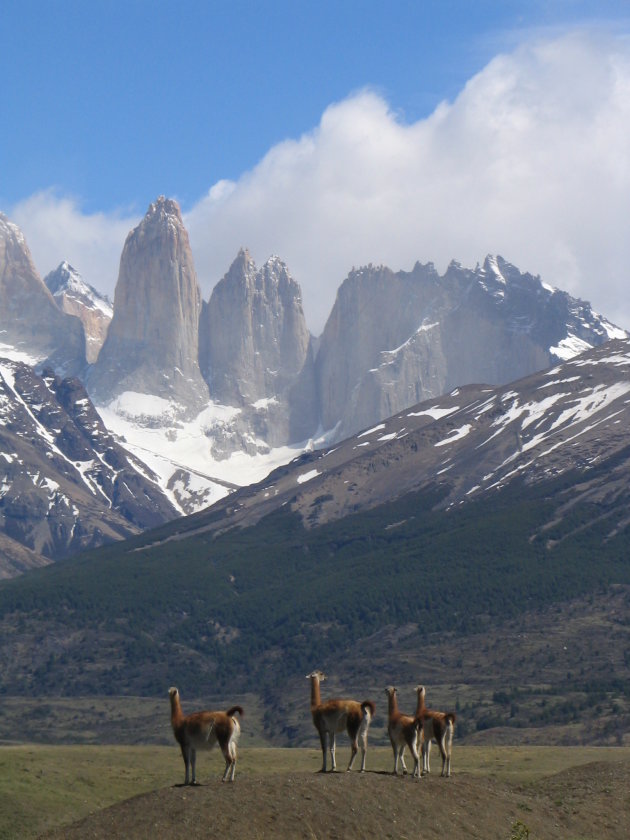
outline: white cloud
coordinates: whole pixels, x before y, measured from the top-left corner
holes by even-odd
[[[36,266],[42,277],[66,259],[92,285],[112,298],[118,275],[120,257],[126,236],[139,220],[137,216],[125,218],[120,215],[97,213],[88,215],[83,213],[74,199],[58,196],[53,190],[46,190],[32,196],[11,208],[10,218],[22,229]]]
[[[353,265],[384,263],[395,269],[410,269],[415,261],[432,261],[443,271],[452,258],[472,267],[489,252],[500,254],[523,270],[540,273],[545,281],[591,301],[594,307],[622,326],[630,327],[630,142],[630,42],[620,37],[583,31],[559,38],[534,40],[494,59],[468,83],[453,103],[442,103],[430,117],[408,125],[378,94],[365,90],[327,108],[313,132],[273,147],[255,168],[235,181],[220,181],[185,216],[204,298],[227,270],[241,245],[248,247],[259,265],[274,252],[284,259],[302,287],[307,320],[312,331],[319,334],[333,304],[336,290]],[[12,217],[22,226],[39,268],[47,270],[66,257],[95,285],[111,288],[102,274],[115,275],[125,234],[135,220],[82,215],[74,204],[46,193],[23,203]]]
[[[256,168],[227,189],[213,190],[186,217],[201,278],[218,280],[240,245],[247,245],[258,262],[274,251],[283,258],[302,287],[309,326],[319,333],[334,300],[335,291],[353,264],[384,263],[395,269],[410,269],[416,260],[433,261],[442,271],[453,257],[472,267],[489,252],[499,253],[522,269],[541,274],[546,281],[587,299],[611,318],[630,328],[629,268],[630,264],[630,46],[627,41],[598,34],[578,33],[558,39],[532,42],[494,60],[468,84],[453,104],[443,103],[429,118],[407,126],[378,95],[365,90],[327,109],[314,132],[274,147]]]

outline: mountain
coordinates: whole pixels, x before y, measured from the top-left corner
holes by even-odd
[[[520,271],[500,257],[489,257],[473,271],[452,262],[444,276],[439,275],[432,264],[416,264],[411,272],[394,272],[383,266],[353,270],[339,289],[335,303],[322,335],[316,361],[322,425],[337,440],[386,418],[419,401],[440,396],[455,387],[475,382],[498,384],[509,382],[609,340],[628,336],[591,310],[590,305],[542,283],[541,279]]]
[[[86,339],[86,358],[88,363],[94,363],[104,342],[113,313],[113,305],[107,297],[102,295],[85,281],[81,276],[68,262],[64,261],[53,271],[44,277],[44,282],[61,310],[68,314],[77,316],[82,322]]]
[[[190,513],[218,500],[235,487],[260,480],[270,469],[304,451],[336,443],[421,401],[475,382],[506,383],[613,338],[628,335],[591,310],[590,304],[570,297],[495,256],[471,271],[453,262],[442,277],[431,264],[416,264],[410,273],[371,266],[352,270],[341,286],[322,335],[315,340],[309,333],[302,308],[300,286],[280,259],[272,256],[260,269],[243,249],[206,303],[201,301],[189,241],[177,203],[162,196],[151,204],[142,222],[129,234],[122,254],[113,315],[103,347],[93,365],[73,363],[105,423],[125,447],[154,471],[181,513]],[[33,269],[27,278],[13,270],[14,280],[4,354],[15,359],[33,343],[35,349],[61,315],[55,310],[26,340],[14,325],[37,320],[30,307]],[[63,265],[49,278],[62,306],[73,306],[86,323],[96,312],[90,288]],[[66,371],[69,352],[30,355],[42,364],[50,355],[53,368]],[[50,307],[51,297],[38,278],[39,290]]]
[[[225,494],[226,485],[237,486],[259,480],[271,467],[301,451],[333,444],[414,404],[471,382],[506,383],[613,338],[628,335],[591,310],[590,305],[544,284],[538,277],[523,273],[499,257],[489,257],[473,271],[453,263],[442,277],[431,264],[396,273],[385,267],[353,270],[341,286],[321,338],[310,337],[302,309],[300,288],[280,259],[273,256],[260,270],[243,248],[201,309],[198,340],[199,367],[210,397],[197,415],[199,404],[185,418],[153,375],[143,380],[141,397],[134,386],[114,399],[95,388],[103,355],[87,385],[109,427],[123,436],[138,458],[153,452],[152,468],[159,471],[164,485],[178,486],[187,469],[194,470],[200,492],[182,494],[181,510],[188,514]],[[124,355],[119,368],[122,377],[128,363]],[[179,218],[170,225],[182,235]],[[109,341],[116,347],[116,335],[112,328]],[[142,228],[156,212],[150,208]]]
[[[342,284],[322,336],[311,337],[303,314],[300,286],[277,256],[258,268],[246,250],[241,251],[206,303],[202,302],[188,238],[177,202],[161,197],[151,204],[142,222],[128,235],[122,255],[113,312],[104,343],[93,364],[86,364],[84,338],[87,333],[90,358],[95,358],[94,319],[107,324],[106,306],[66,262],[46,278],[54,296],[37,275],[20,231],[2,216],[2,266],[0,323],[3,356],[36,364],[39,373],[49,366],[57,374],[77,373],[110,434],[168,497],[164,516],[193,513],[225,498],[238,487],[258,482],[270,471],[301,453],[329,447],[400,414],[409,406],[479,381],[499,386],[626,333],[593,312],[589,305],[552,288],[495,256],[470,271],[454,262],[441,277],[430,263],[396,274],[386,267],[354,269]],[[61,556],[85,543],[76,540],[69,548],[62,539],[46,556]],[[332,502],[307,515],[331,516]],[[79,317],[67,315],[60,308],[72,309]],[[47,506],[37,510],[45,521]]]
[[[39,375],[27,364],[0,358],[0,529],[7,540],[0,548],[0,576],[9,575],[86,548],[125,538],[175,517],[177,512],[157,484],[157,477],[121,447],[107,431],[78,379],[57,377],[49,368]]]
[[[588,736],[590,710],[600,703],[610,726],[630,684],[630,666],[620,646],[627,637],[630,531],[630,341],[617,340],[505,387],[472,386],[415,406],[331,449],[305,454],[277,470],[257,486],[242,488],[205,511],[161,526],[146,533],[0,584],[0,690],[29,695],[112,693],[162,695],[168,685],[182,683],[189,693],[254,693],[263,708],[266,731],[275,743],[293,743],[303,730],[293,697],[304,695],[303,716],[308,716],[303,675],[316,666],[365,686],[429,679],[467,698],[462,732],[495,726],[487,720],[508,699],[514,714],[501,713],[502,726],[531,726],[533,721],[579,720]],[[532,670],[530,632],[547,615]],[[589,618],[597,596],[597,647],[587,653],[595,628]],[[578,705],[573,719],[563,704],[570,695]],[[511,655],[502,657],[509,626]],[[576,648],[567,650],[569,623]]]
[[[227,529],[249,527],[287,506],[307,530],[392,502],[411,493],[424,493],[433,498],[432,509],[449,511],[474,499],[491,498],[500,490],[515,483],[532,485],[579,472],[565,503],[550,505],[549,526],[558,531],[579,501],[592,505],[600,523],[610,521],[610,538],[630,524],[630,356],[630,340],[613,340],[562,364],[504,386],[465,386],[447,395],[412,407],[334,446],[302,455],[271,473],[262,483],[242,489],[213,506],[207,524],[199,526],[200,531],[223,533]],[[605,462],[612,465],[607,473],[590,468]]]
[[[313,432],[317,420],[312,343],[303,312],[300,288],[279,258],[271,257],[259,271],[247,251],[241,250],[226,275],[214,288],[208,304],[204,306],[200,330],[202,369],[213,399],[217,402],[241,408],[245,426],[252,429],[271,446],[304,440]]]
[[[82,325],[78,319],[61,312],[36,270],[23,235],[19,228],[0,213],[0,355],[9,355],[35,365],[48,365],[65,374],[75,374],[85,366],[85,339]]]
[[[125,392],[155,395],[171,403],[178,414],[187,415],[198,412],[208,400],[208,390],[199,370],[198,355],[199,321],[201,306],[201,298],[188,237],[177,202],[160,196],[149,208],[143,220],[127,237],[123,250],[115,293],[113,317],[103,346],[96,362],[88,373],[87,383],[90,394],[96,403],[106,403]]]

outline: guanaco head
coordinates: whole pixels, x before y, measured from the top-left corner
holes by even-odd
[[[392,697],[397,693],[397,689],[393,686],[390,685],[385,688],[385,693],[388,697]]]
[[[305,677],[308,679],[317,679],[320,683],[326,679],[326,675],[320,670],[316,670]]]
[[[168,693],[171,700],[178,696],[179,693],[177,688],[175,687],[170,687]]]

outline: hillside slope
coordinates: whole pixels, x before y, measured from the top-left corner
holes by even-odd
[[[436,493],[435,508],[448,510],[474,500],[490,501],[499,490],[519,480],[532,487],[576,469],[580,476],[564,514],[579,500],[591,505],[606,500],[610,514],[613,508],[620,513],[623,528],[630,523],[630,507],[627,489],[630,477],[630,340],[614,340],[553,368],[500,387],[470,385],[404,411],[336,445],[304,455],[270,474],[266,480],[218,502],[208,513],[181,522],[181,534],[191,534],[194,527],[220,533],[233,526],[248,527],[270,513],[288,506],[308,529],[392,502],[411,492]],[[595,468],[609,458],[612,471],[604,473]]]
[[[106,429],[78,379],[60,379],[48,369],[39,375],[27,364],[0,358],[0,530],[7,553],[0,551],[0,576],[9,576],[31,566],[58,559],[79,550],[130,536],[176,516],[176,511],[157,484],[157,478],[140,462],[127,453]],[[21,546],[21,560],[17,562],[15,543]]]
[[[178,837],[184,824],[188,838],[227,837],[250,839],[361,840],[367,837],[417,837],[419,829],[423,838],[441,840],[445,835],[454,840],[543,837],[547,840],[564,840],[568,837],[591,837],[626,840],[629,817],[627,786],[630,779],[630,765],[627,761],[614,764],[595,763],[571,769],[531,785],[508,784],[489,777],[459,774],[447,781],[432,777],[418,782],[405,778],[394,778],[385,771],[320,775],[303,773],[275,774],[269,777],[245,776],[228,786],[213,779],[197,789],[175,787],[136,797],[45,835],[49,840],[91,837],[97,840],[123,835],[130,840],[149,837],[160,838]]]
[[[427,513],[436,497],[409,495],[397,502],[307,532],[291,513],[271,514],[254,527],[213,539],[207,535],[161,542],[155,549],[143,548],[138,538],[94,553],[0,584],[0,690],[32,696],[125,694],[163,696],[167,685],[180,684],[189,696],[234,694],[255,691],[265,709],[263,732],[272,743],[291,744],[303,729],[287,710],[298,696],[300,713],[306,716],[304,675],[317,665],[337,676],[329,690],[366,693],[392,682],[406,686],[426,680],[438,701],[465,706],[476,697],[474,685],[489,702],[467,709],[468,728],[543,725],[553,722],[552,709],[557,705],[565,722],[587,722],[598,702],[602,723],[629,713],[624,699],[630,684],[627,638],[620,634],[630,615],[627,596],[615,608],[607,590],[612,583],[630,585],[627,531],[608,540],[609,523],[580,505],[574,510],[578,521],[586,514],[595,522],[586,530],[556,530],[532,541],[529,535],[547,523],[552,499],[575,483],[556,480],[543,487],[502,490],[489,506],[477,502],[450,512]],[[619,622],[597,639],[583,626],[561,643],[551,644],[556,625],[570,626],[560,606],[572,598],[587,597],[603,592],[602,610],[615,610]],[[534,608],[551,610],[536,655],[517,666],[521,620]],[[499,656],[507,641],[507,620],[513,620],[514,656]],[[599,734],[597,743],[616,737],[614,727]],[[590,652],[567,659],[563,646],[577,654],[584,644]],[[510,714],[495,715],[505,701]],[[498,690],[507,698],[491,701]],[[569,741],[584,737],[580,728]]]

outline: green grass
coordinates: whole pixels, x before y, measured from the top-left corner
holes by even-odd
[[[183,764],[177,746],[167,747],[57,746],[24,745],[0,747],[0,838],[8,840],[34,838],[48,829],[73,822],[91,813],[139,794],[180,783],[183,779]],[[453,755],[453,772],[488,777],[515,783],[528,783],[571,767],[595,761],[613,761],[630,757],[630,748],[457,747]],[[321,752],[315,749],[248,748],[241,750],[237,775],[250,776],[289,773],[313,773],[320,768]],[[219,776],[223,770],[223,759],[218,751],[198,756],[197,772],[200,781]],[[393,768],[390,748],[376,748],[368,751],[368,771],[389,771]],[[348,748],[338,749],[338,765],[345,768],[348,758]]]
[[[137,794],[149,791],[169,783],[177,769],[177,753],[166,748],[94,747],[55,747],[34,745],[2,747],[0,753],[0,838],[32,838],[48,828],[71,822],[92,812]]]

